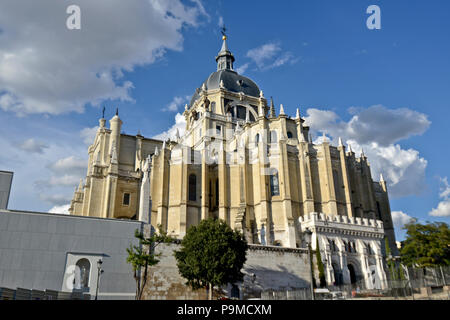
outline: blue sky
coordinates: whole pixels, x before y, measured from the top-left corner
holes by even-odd
[[[15,171],[10,208],[45,211],[66,205],[84,172],[88,145],[101,114],[101,106],[106,105],[106,117],[110,118],[118,106],[125,133],[136,134],[139,129],[144,136],[152,137],[165,132],[174,125],[177,112],[182,112],[186,101],[216,67],[214,58],[221,46],[219,23],[224,20],[229,36],[228,46],[236,57],[235,67],[256,82],[267,97],[273,96],[277,107],[282,103],[287,114],[295,115],[297,106],[311,126],[316,139],[324,130],[335,143],[338,134],[358,152],[363,147],[372,165],[374,180],[381,171],[392,189],[391,207],[399,226],[411,216],[426,221],[449,221],[450,207],[448,178],[450,97],[449,1],[369,1],[359,0],[337,1],[177,1],[153,2],[153,6],[144,1],[65,1],[45,0],[38,2],[5,0],[0,5],[0,147],[0,170]],[[82,13],[81,30],[67,30],[65,9],[70,4],[79,4]],[[374,3],[381,8],[381,30],[368,30],[366,8]],[[428,214],[439,207],[439,217]],[[358,127],[365,140],[353,133]],[[404,233],[397,229],[400,240]]]

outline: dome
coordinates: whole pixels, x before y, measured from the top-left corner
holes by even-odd
[[[215,59],[217,63],[217,71],[212,73],[201,86],[206,88],[206,90],[211,90],[218,89],[223,81],[223,88],[226,90],[237,93],[242,92],[247,95],[257,97],[260,95],[260,89],[253,81],[248,78],[238,74],[237,72],[233,70],[233,63],[235,59],[233,55],[229,50],[226,41],[228,37],[224,36],[222,47],[218,55]],[[189,107],[192,107],[195,101],[200,97],[199,93],[200,89],[197,89],[192,98]]]
[[[223,85],[226,90],[237,93],[242,92],[247,95],[257,97],[260,95],[260,90],[258,86],[250,79],[244,76],[240,75],[236,72],[228,69],[224,69],[212,73],[207,79],[201,86],[206,85],[206,90],[210,90],[219,89],[221,81],[223,81]],[[189,106],[190,108],[199,97],[199,89],[197,89],[192,98]]]

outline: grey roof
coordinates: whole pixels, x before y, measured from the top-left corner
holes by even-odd
[[[206,85],[206,89],[209,90],[218,89],[221,81],[223,80],[224,88],[229,91],[238,93],[239,92],[243,92],[244,94],[256,97],[259,97],[260,93],[259,87],[250,79],[244,76],[240,75],[236,72],[232,70],[225,69],[214,72],[210,75],[204,83]],[[192,98],[189,106],[190,108],[199,97],[199,89],[197,89]],[[202,84],[200,87],[204,86]]]

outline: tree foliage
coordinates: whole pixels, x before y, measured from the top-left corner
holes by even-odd
[[[126,261],[132,265],[134,276],[136,283],[136,299],[140,300],[142,297],[143,290],[147,282],[148,268],[155,265],[160,262],[158,258],[162,253],[155,253],[155,248],[162,243],[171,243],[174,239],[171,237],[159,227],[159,233],[153,233],[150,237],[146,238],[137,228],[134,235],[139,241],[138,245],[131,245],[127,248],[128,256]],[[143,274],[141,275],[142,267],[143,269]]]
[[[448,224],[444,223],[435,222],[426,224],[412,223],[405,225],[404,229],[407,229],[407,236],[401,249],[401,258],[403,263],[409,266],[425,267],[429,267],[442,265],[446,266],[450,265],[450,232]]]
[[[389,247],[389,242],[387,237],[384,238],[385,242],[385,249],[387,260],[387,264],[389,268],[389,275],[391,280],[397,280],[395,269],[396,269],[395,263],[393,259],[392,258],[392,254],[390,246]]]
[[[326,280],[325,276],[324,267],[321,256],[320,250],[318,236],[316,239],[316,258],[318,266],[319,276],[319,284],[321,288],[325,287],[326,285]]]
[[[175,252],[175,256],[180,274],[187,280],[187,284],[194,290],[209,286],[211,295],[211,289],[215,286],[220,286],[230,283],[234,283],[243,279],[243,274],[241,270],[246,260],[247,243],[242,234],[231,229],[224,221],[217,219],[209,219],[207,220],[202,220],[198,226],[192,226],[188,231],[181,243],[181,249]]]

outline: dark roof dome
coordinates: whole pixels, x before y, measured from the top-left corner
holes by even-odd
[[[253,81],[246,77],[238,74],[233,68],[234,57],[228,48],[226,42],[227,38],[224,36],[221,50],[216,58],[217,66],[217,71],[212,73],[202,85],[199,87],[208,90],[218,89],[223,81],[223,88],[226,90],[237,93],[242,92],[247,95],[257,97],[260,95],[260,89]],[[200,97],[199,93],[201,89],[197,89],[192,98],[189,107],[192,107],[195,101]]]
[[[236,72],[232,70],[224,69],[226,70],[220,70],[212,73],[202,85],[201,87],[206,86],[206,90],[218,89],[222,80],[223,82],[223,86],[226,90],[237,93],[242,92],[247,95],[259,97],[260,93],[259,87],[250,79],[244,76],[240,75]],[[199,97],[199,89],[197,89],[192,98],[190,102],[190,107]]]

